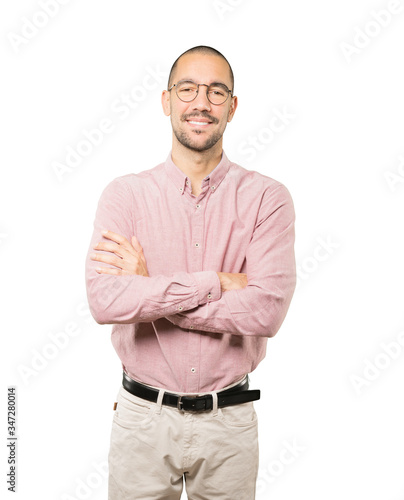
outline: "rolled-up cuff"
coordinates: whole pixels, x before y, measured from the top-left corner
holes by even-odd
[[[222,294],[221,290],[221,286],[218,274],[214,271],[205,271],[199,272],[192,273],[196,281],[198,289],[198,295],[199,305],[205,304],[205,303],[218,300],[221,298]]]

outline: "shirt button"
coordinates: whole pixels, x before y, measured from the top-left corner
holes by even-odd
[[[197,203],[196,208],[200,208],[200,204],[198,204]]]
[[[181,188],[180,186],[179,191],[182,192],[183,190],[182,186]]]
[[[189,185],[189,181],[186,181],[186,184]]]
[[[212,186],[211,189],[213,192],[215,190],[215,186]]]
[[[192,325],[191,324],[189,328],[192,329],[195,327]]]
[[[195,247],[199,247],[201,245],[199,243],[195,243]]]
[[[191,372],[194,373],[195,373],[196,369],[195,371],[195,368],[191,368]]]
[[[212,297],[211,293],[209,293],[207,297],[209,298],[207,299],[211,299]]]
[[[183,310],[183,306],[178,306],[178,310],[181,310],[179,311]]]

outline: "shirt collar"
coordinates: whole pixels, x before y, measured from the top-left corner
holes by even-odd
[[[207,184],[213,193],[217,191],[219,185],[226,175],[230,167],[230,162],[223,150],[222,152],[222,156],[220,161],[211,173],[202,180],[202,189]],[[177,188],[180,194],[184,194],[188,179],[184,172],[173,162],[171,150],[165,162],[165,169],[168,175]]]

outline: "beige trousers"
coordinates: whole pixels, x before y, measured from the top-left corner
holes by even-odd
[[[258,470],[258,444],[257,417],[252,402],[217,409],[217,394],[212,392],[214,407],[212,411],[202,412],[186,412],[160,404],[165,390],[160,390],[157,403],[148,402],[131,394],[121,387],[118,394],[118,403],[113,419],[109,457],[109,500],[179,500],[182,492],[184,476],[188,500],[255,500],[255,488]]]

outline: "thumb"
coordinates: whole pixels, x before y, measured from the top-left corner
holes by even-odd
[[[143,250],[136,237],[137,236],[132,236],[131,241],[132,245],[137,252],[141,253]]]

